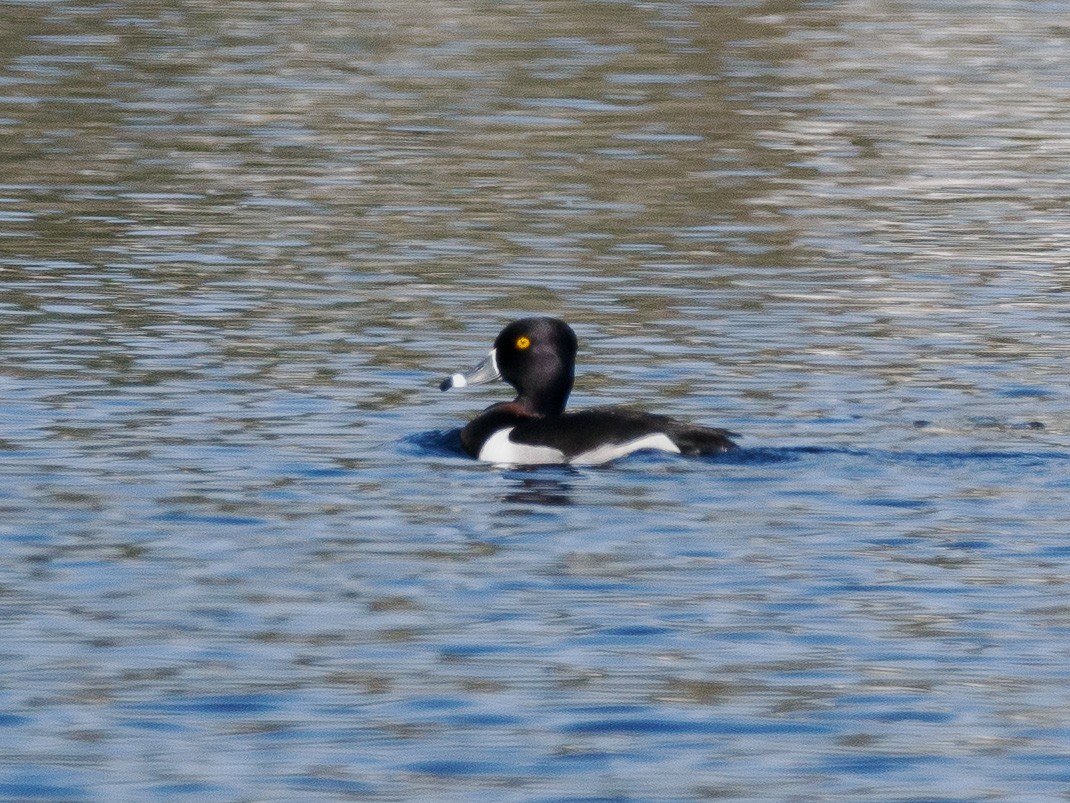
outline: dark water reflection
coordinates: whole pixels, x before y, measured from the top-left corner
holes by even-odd
[[[1067,28],[1051,2],[846,2],[160,3],[0,1],[0,797],[6,799],[697,799],[1058,800],[1070,790],[1066,642],[1070,632],[1066,359],[1067,238],[1065,220]],[[455,429],[501,390],[439,395],[434,381],[481,356],[504,321],[532,311],[567,317],[582,337],[576,404],[627,402],[742,432],[743,451],[708,461],[639,454],[610,467],[503,469],[479,465],[459,454]]]

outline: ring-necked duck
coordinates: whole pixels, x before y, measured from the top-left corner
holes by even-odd
[[[577,338],[572,329],[562,321],[545,317],[521,319],[503,328],[487,357],[468,373],[452,375],[441,383],[440,390],[504,380],[519,392],[515,400],[490,406],[460,431],[464,450],[481,460],[504,464],[537,464],[554,463],[599,464],[646,448],[690,455],[721,453],[736,448],[725,430],[690,425],[664,416],[612,407],[565,413],[565,406],[573,385]]]

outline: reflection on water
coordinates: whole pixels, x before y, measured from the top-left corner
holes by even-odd
[[[501,502],[519,505],[527,504],[542,506],[566,506],[572,504],[571,485],[563,479],[553,476],[548,476],[551,472],[545,467],[517,467],[502,474],[506,479],[514,481],[511,489],[501,497]],[[568,476],[573,471],[563,468],[551,470],[554,473],[561,472],[563,476]],[[525,476],[525,474],[536,474],[536,476]]]
[[[572,799],[581,794],[611,799],[1050,799],[1066,792],[1067,463],[1065,207],[1067,30],[1050,4],[1007,1],[814,4],[797,0],[652,3],[52,3],[0,2],[0,611],[0,797],[14,799]],[[601,468],[493,469],[460,454],[456,429],[507,390],[499,386],[443,398],[436,379],[475,358],[506,321],[533,312],[569,319],[582,340],[575,404],[623,403],[741,432],[742,451],[710,461],[644,454]]]

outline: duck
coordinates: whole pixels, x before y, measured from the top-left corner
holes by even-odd
[[[566,413],[566,405],[574,383],[578,338],[570,325],[553,317],[531,317],[511,322],[500,331],[488,355],[468,372],[452,374],[440,383],[440,391],[502,381],[516,389],[516,399],[490,405],[460,430],[460,441],[465,453],[481,461],[506,465],[566,464],[593,465],[605,463],[639,451],[652,450],[684,455],[710,455],[724,453],[738,448],[728,430],[690,424],[670,417],[616,406],[600,407]]]

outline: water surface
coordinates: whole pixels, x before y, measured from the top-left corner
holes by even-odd
[[[1070,793],[1070,595],[1066,201],[1068,37],[1059,4],[992,0],[876,4],[860,2],[186,3],[0,2],[0,702],[0,797],[15,799],[748,800],[956,801],[1065,799]],[[504,388],[438,393],[437,380],[480,359],[503,324],[530,312],[567,318],[582,339],[575,405],[622,402],[741,432],[742,452],[712,460],[640,454],[603,468],[481,466],[458,452],[454,430]]]

